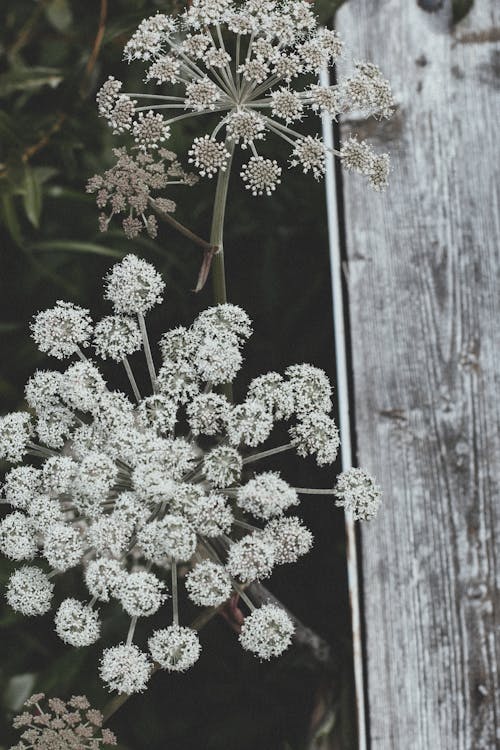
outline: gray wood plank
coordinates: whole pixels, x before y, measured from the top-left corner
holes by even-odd
[[[378,519],[362,531],[370,734],[372,750],[490,750],[500,746],[500,690],[498,668],[500,645],[500,501],[499,497],[500,471],[500,3],[496,0],[477,0],[469,14],[453,27],[449,5],[430,15],[414,0],[350,0],[340,9],[336,24],[354,56],[374,60],[393,83],[400,110],[390,123],[343,123],[343,133],[361,129],[377,148],[392,153],[393,169],[390,190],[382,196],[369,192],[361,177],[344,177],[347,232],[349,306],[352,335],[358,462],[377,476],[385,491],[385,503]]]

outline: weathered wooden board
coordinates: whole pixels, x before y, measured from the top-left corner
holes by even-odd
[[[361,125],[377,149],[391,151],[394,169],[390,189],[385,195],[369,194],[361,178],[345,176],[349,299],[355,387],[355,417],[359,464],[374,472],[385,489],[385,506],[378,520],[362,531],[370,737],[372,750],[487,750],[500,746],[500,689],[498,672],[500,645],[500,234],[500,1],[477,0],[466,17],[453,27],[448,5],[432,15],[421,7],[441,4],[414,0],[349,0],[339,12],[336,27],[348,41],[351,54],[377,62],[393,83],[400,110],[392,122]]]

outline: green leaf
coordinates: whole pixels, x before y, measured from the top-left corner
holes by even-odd
[[[18,246],[22,246],[22,233],[13,198],[11,194],[4,192],[1,196],[1,218],[13,240]]]
[[[68,0],[51,0],[44,10],[47,18],[53,27],[62,32],[68,29],[71,24],[73,19],[71,9],[67,1]]]
[[[17,712],[21,709],[24,703],[30,696],[33,692],[33,688],[36,680],[36,675],[32,673],[14,675],[8,682],[4,695],[4,701],[7,707],[10,711]]]
[[[53,184],[47,188],[47,195],[52,198],[70,200],[88,204],[94,204],[96,199],[92,196],[85,193],[81,190],[76,190],[57,184]]]
[[[86,253],[117,258],[123,258],[125,251],[120,251],[93,243],[69,240],[55,240],[53,241],[47,241],[37,242],[30,245],[29,250],[43,252],[59,252],[82,253]]]
[[[31,90],[35,90],[46,85],[55,88],[63,81],[63,75],[60,69],[44,67],[31,67],[29,68],[19,68],[0,75],[0,96],[6,96],[16,91],[22,90],[24,92]]]
[[[42,191],[38,176],[30,167],[26,167],[25,174],[25,178],[23,188],[23,202],[26,215],[30,222],[35,228],[39,228],[42,205]]]
[[[42,185],[60,172],[57,168],[46,166],[39,166],[37,167],[33,167],[32,171],[35,175],[38,182]]]

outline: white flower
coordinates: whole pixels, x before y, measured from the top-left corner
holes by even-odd
[[[89,341],[92,331],[91,318],[87,310],[68,302],[58,301],[55,307],[41,312],[36,315],[31,325],[32,335],[41,352],[47,353],[60,359],[70,356],[77,352],[80,346],[84,345]]]
[[[218,536],[229,533],[234,520],[233,514],[224,497],[212,493],[207,496],[202,496],[190,505],[185,506],[185,512],[195,531],[203,536],[209,538]]]
[[[204,381],[217,385],[230,382],[234,379],[240,368],[242,363],[242,357],[236,339],[232,345],[222,338],[218,336],[210,337],[206,336],[198,348],[194,362],[199,376]]]
[[[344,168],[350,171],[354,171],[362,174],[369,175],[372,167],[372,164],[375,154],[370,145],[365,141],[360,141],[355,137],[351,137],[341,144],[340,156]]]
[[[179,326],[164,333],[161,337],[158,345],[162,354],[163,360],[175,363],[181,363],[189,362],[196,350],[198,343],[198,337],[193,331],[182,326]]]
[[[27,452],[28,444],[33,433],[33,429],[30,415],[25,412],[17,412],[8,414],[0,418],[0,458],[16,464],[21,461]]]
[[[306,136],[290,128],[290,123],[300,122],[306,114],[321,115],[324,111],[332,116],[361,109],[365,116],[389,117],[395,107],[389,85],[375,65],[356,61],[354,73],[330,87],[318,85],[318,80],[325,67],[332,66],[343,51],[343,45],[336,31],[319,27],[313,8],[304,0],[251,0],[242,4],[229,0],[195,0],[181,16],[157,15],[143,21],[126,46],[126,59],[141,60],[146,64],[146,81],[154,81],[163,88],[154,94],[141,94],[138,107],[133,95],[123,94],[121,83],[109,78],[97,96],[99,111],[116,133],[132,130],[138,147],[150,149],[161,143],[169,124],[188,116],[203,118],[207,115],[215,119],[214,127],[196,136],[189,151],[190,159],[204,176],[210,177],[229,166],[229,154],[225,145],[230,141],[244,149],[251,147],[254,158],[241,173],[253,195],[271,194],[280,180],[277,163],[259,156],[255,146],[269,134],[279,137],[292,147],[291,165],[298,165],[318,179],[324,175],[324,146],[316,134]],[[144,110],[151,116],[158,109],[160,119],[144,144],[136,132],[146,118]],[[375,179],[369,183],[381,190],[385,180]],[[178,91],[181,82],[185,90]]]
[[[120,512],[116,511],[108,515],[101,516],[91,523],[88,529],[88,540],[97,553],[100,554],[107,552],[113,556],[119,556],[127,550],[133,531],[133,526]]]
[[[147,617],[157,612],[162,603],[166,600],[165,585],[152,573],[145,571],[137,571],[123,576],[116,594],[120,601],[123,608],[130,616]]]
[[[111,596],[115,596],[122,582],[123,577],[126,573],[118,561],[106,558],[98,558],[89,562],[85,571],[85,582],[89,592],[92,596],[103,602],[108,602]]]
[[[105,280],[105,297],[112,302],[116,313],[121,314],[143,314],[162,301],[162,297],[165,285],[160,275],[152,265],[130,253],[119,263],[115,264]]]
[[[390,88],[389,82],[383,77],[379,68],[371,63],[359,61],[355,63],[355,73],[342,83],[344,97],[350,101],[354,107],[362,108],[387,119],[392,116],[395,104]]]
[[[192,109],[198,112],[202,112],[206,110],[215,110],[217,102],[219,98],[219,87],[207,77],[205,77],[186,84],[185,109]]]
[[[100,675],[103,681],[107,684],[110,691],[115,690],[123,694],[130,694],[142,692],[146,689],[152,670],[152,666],[146,654],[133,644],[129,645],[122,644],[106,649],[103,653],[100,666]]]
[[[338,430],[333,419],[322,412],[312,412],[301,419],[295,426],[290,429],[290,435],[294,443],[299,456],[315,455],[318,465],[332,464],[335,461],[340,443]]]
[[[296,141],[290,162],[291,167],[301,166],[303,173],[312,172],[316,180],[320,179],[324,174],[326,169],[325,152],[325,148],[323,143],[318,137],[306,136]]]
[[[164,554],[178,560],[187,560],[191,558],[196,548],[196,535],[186,519],[180,516],[169,514],[162,519],[163,531]]]
[[[142,399],[137,410],[137,414],[145,427],[154,427],[160,434],[169,434],[174,430],[177,419],[177,405],[176,401],[162,394],[156,394]]]
[[[188,560],[193,554],[196,547],[196,535],[187,520],[182,515],[167,514],[164,518],[147,523],[139,530],[137,540],[146,558],[158,563],[167,556],[179,560]]]
[[[158,13],[151,17],[142,21],[137,30],[125,46],[125,57],[129,60],[135,59],[150,60],[162,54],[164,50],[163,45],[163,41],[164,35],[168,36],[176,30],[176,26],[175,19],[164,14]]]
[[[79,564],[84,554],[84,547],[82,537],[77,529],[61,523],[56,523],[47,530],[44,541],[44,546],[43,555],[52,567],[59,571],[63,572]]]
[[[29,380],[25,389],[25,397],[29,406],[39,414],[48,408],[53,407],[57,407],[60,403],[60,394],[62,379],[62,373],[54,371],[37,371]]]
[[[260,156],[252,156],[249,161],[242,168],[240,175],[245,185],[246,189],[251,191],[254,196],[265,194],[269,196],[275,191],[277,186],[281,183],[280,176],[281,178],[282,169],[275,160],[266,159]]]
[[[50,494],[59,495],[69,492],[77,472],[78,466],[77,462],[69,456],[58,455],[49,457],[45,462],[42,469],[43,487],[45,491]]]
[[[346,511],[352,513],[353,520],[371,520],[376,516],[381,503],[382,494],[380,489],[371,476],[364,470],[360,468],[351,468],[339,474],[334,489],[334,494],[337,499],[335,503],[337,507],[344,507]]]
[[[318,411],[327,413],[331,411],[332,407],[331,394],[332,389],[328,378],[325,372],[318,368],[308,364],[301,364],[288,367],[285,374],[288,377],[294,401],[294,411],[301,417],[306,415],[312,411]]]
[[[205,455],[203,465],[204,472],[208,480],[216,487],[227,487],[234,483],[240,476],[242,467],[242,458],[236,449],[229,446],[218,446]]]
[[[36,421],[35,430],[41,443],[54,449],[58,449],[62,448],[67,440],[70,433],[75,424],[75,415],[69,408],[62,406],[47,408]]]
[[[242,478],[243,468],[290,446],[254,452],[246,450],[268,440],[275,421],[296,415],[298,422],[289,432],[299,455],[315,454],[319,464],[333,461],[339,440],[334,422],[327,414],[331,407],[331,389],[325,374],[310,365],[291,366],[284,376],[272,371],[251,381],[245,401],[232,405],[224,395],[211,391],[214,384],[234,377],[241,363],[243,345],[252,332],[251,320],[241,308],[227,303],[212,307],[199,314],[191,326],[175,328],[160,337],[163,364],[158,376],[159,392],[135,394],[137,403],[105,381],[96,363],[85,360],[70,364],[65,373],[37,372],[26,388],[27,397],[37,414],[34,432],[27,412],[8,415],[0,421],[0,447],[8,458],[19,462],[26,452],[38,465],[22,465],[7,472],[1,494],[14,510],[0,521],[0,550],[13,560],[30,560],[40,553],[52,571],[47,575],[31,565],[15,571],[7,587],[7,601],[25,615],[44,614],[50,607],[55,581],[52,575],[78,567],[92,603],[117,600],[130,618],[163,617],[166,598],[165,571],[185,576],[187,595],[196,605],[217,607],[230,598],[233,578],[245,583],[270,576],[275,564],[292,562],[309,549],[313,537],[298,519],[280,515],[298,502],[296,492],[273,470]],[[144,320],[125,317],[129,312],[142,316],[163,294],[163,282],[153,267],[130,255],[107,275],[106,294],[119,310],[95,326],[94,347],[103,358],[119,362],[147,340]],[[100,672],[111,689],[137,693],[146,687],[152,665],[147,655],[132,645],[134,621],[125,645],[106,650]],[[99,638],[99,619],[89,604],[68,596],[56,613],[56,630],[66,642],[80,647]],[[185,669],[198,657],[197,637],[177,624],[151,636],[153,656],[168,669]],[[250,531],[238,517],[242,509],[263,520],[273,519],[261,530]],[[362,503],[365,490],[351,484],[339,503]],[[254,54],[267,55],[265,40],[259,40]],[[228,550],[225,567],[216,555]],[[173,607],[175,624],[179,609],[176,600]],[[286,35],[287,19],[278,31]]]
[[[233,408],[229,417],[227,427],[227,431],[230,443],[237,445],[243,443],[250,447],[254,447],[265,441],[271,432],[273,425],[273,420],[272,416],[261,402],[253,398],[249,398],[243,403]]]
[[[368,176],[369,183],[374,190],[378,191],[382,191],[386,189],[388,185],[388,180],[390,169],[390,159],[389,154],[385,153],[376,155],[372,160],[371,167]]]
[[[122,86],[121,82],[110,76],[98,92],[96,96],[99,114],[105,117],[109,117],[111,114],[115,105],[117,97],[119,96]]]
[[[73,598],[68,598],[62,602],[55,616],[55,628],[58,635],[64,642],[76,647],[81,647],[90,645],[98,640],[100,633],[100,624],[97,612],[90,607]]]
[[[224,303],[206,309],[199,314],[192,327],[194,333],[203,336],[216,336],[220,338],[228,339],[231,343],[235,336],[240,342],[249,338],[252,333],[252,325],[250,319],[245,311],[241,307],[228,303]]]
[[[281,655],[290,645],[295,628],[290,618],[284,610],[272,604],[268,604],[255,609],[245,620],[242,626],[239,641],[244,649],[252,652],[262,659],[268,659]]]
[[[227,567],[232,576],[237,578],[244,583],[248,583],[256,579],[262,579],[270,576],[275,562],[274,549],[262,532],[255,532],[234,543],[229,550],[227,560]]]
[[[194,396],[199,393],[199,385],[197,373],[194,365],[190,362],[178,362],[166,360],[160,369],[157,380],[159,389],[167,398],[184,404]]]
[[[236,110],[229,115],[226,126],[228,138],[236,143],[240,143],[243,150],[250,144],[253,144],[255,140],[264,140],[266,127],[263,117],[250,110]]]
[[[50,609],[53,595],[54,585],[43,571],[36,567],[32,566],[24,566],[15,571],[10,577],[6,593],[6,597],[9,604],[13,609],[26,616],[36,616],[45,614]]]
[[[264,529],[264,534],[268,540],[273,546],[276,564],[294,563],[300,557],[308,553],[312,547],[313,537],[310,531],[304,526],[299,518],[295,517],[286,517],[282,516],[271,520]]]
[[[57,500],[46,495],[38,495],[32,499],[29,504],[28,513],[33,529],[40,533],[45,534],[53,523],[63,522],[64,518],[60,504]]]
[[[269,471],[256,476],[243,486],[238,489],[237,498],[237,503],[240,508],[258,518],[267,519],[281,514],[290,507],[298,504],[299,500],[296,492],[275,472]]]
[[[201,176],[205,176],[212,178],[217,172],[226,170],[230,156],[223,143],[218,142],[207,135],[195,138],[192,146],[188,153],[188,162],[194,164],[199,171]]]
[[[147,80],[156,80],[158,84],[160,84],[168,82],[173,84],[177,83],[181,67],[181,62],[172,56],[167,55],[159,58],[150,67],[147,73]]]
[[[292,90],[286,88],[282,88],[272,92],[270,96],[271,100],[271,110],[273,115],[282,119],[289,123],[301,118],[303,110],[303,105],[299,96]]]
[[[171,474],[162,462],[149,460],[139,463],[134,469],[132,473],[132,484],[137,493],[138,497],[150,504],[155,502],[168,500],[172,497],[175,490],[175,483]]]
[[[26,465],[17,467],[12,469],[6,474],[3,486],[3,493],[6,500],[10,505],[16,508],[25,509],[31,500],[41,490],[41,471],[35,467]]]
[[[159,663],[162,668],[170,672],[182,672],[187,670],[198,660],[201,649],[198,637],[194,630],[174,624],[164,629],[155,631],[153,635],[148,642],[150,652],[154,660]]]
[[[30,519],[25,515],[17,510],[5,517],[0,523],[0,550],[6,556],[14,560],[27,560],[31,559],[35,556],[37,549],[35,538],[35,532]]]
[[[335,118],[342,110],[341,98],[338,90],[332,87],[326,87],[315,84],[310,85],[310,106],[313,111],[325,112]]]
[[[137,324],[132,318],[121,315],[106,316],[95,326],[93,342],[94,347],[98,355],[103,359],[111,358],[115,361],[120,361],[129,356],[140,349],[142,345],[142,340],[139,328]]]
[[[170,128],[161,114],[155,114],[149,110],[148,113],[140,112],[138,118],[132,125],[132,132],[136,145],[144,151],[158,149],[161,143],[170,138]]]
[[[252,380],[248,389],[248,396],[254,398],[263,403],[267,410],[273,415],[276,420],[288,419],[292,416],[295,406],[295,400],[293,388],[291,384],[284,381],[283,376],[276,372],[270,372]]]
[[[72,409],[83,411],[93,411],[99,408],[100,398],[104,393],[106,386],[105,381],[99,370],[93,363],[78,361],[67,368],[62,377],[60,390],[62,398]]]
[[[117,475],[117,468],[115,463],[108,455],[93,451],[86,454],[79,463],[78,471],[73,484],[73,489],[76,496],[75,500],[77,506],[82,513],[92,516],[100,513],[99,503],[107,494],[115,482]]]
[[[194,397],[187,406],[187,415],[189,424],[194,435],[204,434],[205,435],[214,435],[223,431],[230,411],[230,404],[226,397],[222,395],[214,393],[201,393]]]
[[[194,566],[190,572],[186,576],[185,583],[188,594],[193,603],[199,606],[218,606],[228,599],[231,593],[231,583],[229,575],[223,566],[208,560],[204,560]]]

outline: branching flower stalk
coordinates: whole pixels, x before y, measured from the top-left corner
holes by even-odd
[[[30,411],[13,412],[0,419],[0,457],[18,465],[8,472],[1,494],[13,510],[0,523],[0,552],[23,564],[11,575],[6,594],[9,605],[26,616],[42,615],[50,610],[57,581],[70,569],[81,568],[89,601],[68,597],[58,605],[54,628],[61,639],[74,647],[86,647],[101,636],[101,612],[112,599],[120,603],[127,628],[124,642],[104,648],[100,668],[101,677],[110,690],[129,695],[144,690],[155,667],[172,672],[188,670],[198,659],[201,647],[194,629],[179,623],[178,574],[182,563],[185,591],[195,605],[216,609],[247,584],[270,577],[275,566],[294,562],[311,548],[312,536],[299,517],[285,514],[299,504],[299,495],[275,470],[255,471],[260,461],[292,448],[301,457],[313,456],[320,466],[334,463],[340,440],[331,412],[331,388],[325,373],[310,365],[292,365],[283,376],[273,371],[252,380],[243,403],[233,404],[215,388],[232,382],[242,366],[241,348],[253,329],[243,309],[226,303],[204,310],[189,328],[179,327],[165,333],[159,343],[163,363],[157,371],[147,336],[145,314],[163,300],[164,282],[153,266],[131,254],[115,265],[105,279],[105,296],[113,305],[113,314],[93,325],[88,311],[65,301],[35,316],[31,332],[41,351],[60,359],[77,358],[63,371],[37,371],[27,384],[25,394]],[[243,623],[239,637],[242,646],[264,660],[278,655],[289,646],[294,627],[287,613],[275,604],[255,608]],[[151,377],[153,393],[144,397],[131,385],[139,404],[109,387],[90,353],[91,345],[99,357],[122,363],[142,348]],[[338,504],[357,511],[360,518],[372,518],[380,503],[380,492],[366,472],[352,470],[339,477],[334,491]],[[154,617],[147,653],[134,642],[138,618]],[[284,423],[290,442],[273,448],[268,443],[276,423]],[[172,599],[171,624],[165,624],[165,611]]]

